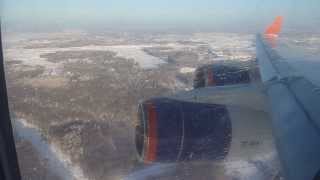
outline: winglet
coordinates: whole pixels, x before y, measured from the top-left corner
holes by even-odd
[[[283,17],[281,16],[277,16],[272,24],[266,29],[265,34],[265,35],[278,36],[281,30],[283,21]]]

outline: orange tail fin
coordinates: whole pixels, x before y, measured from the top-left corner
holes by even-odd
[[[281,16],[277,16],[273,23],[266,29],[265,34],[268,35],[278,36],[279,32],[280,33],[282,26],[283,21],[283,17]]]

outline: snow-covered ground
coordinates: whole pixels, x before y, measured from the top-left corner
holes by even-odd
[[[19,137],[28,141],[34,146],[40,155],[41,158],[48,161],[49,169],[61,178],[65,180],[85,180],[89,179],[84,175],[81,168],[78,165],[72,164],[70,158],[62,152],[56,144],[52,143],[50,144],[44,140],[39,130],[36,126],[29,123],[23,119],[14,119],[13,122],[15,131]]]
[[[254,41],[255,36],[254,35],[246,34],[235,34],[231,33],[227,34],[223,33],[196,33],[198,34],[194,34],[193,38],[192,38],[194,41],[205,42],[211,47],[212,51],[216,53],[219,56],[224,59],[239,60],[243,60],[250,59],[255,52]]]
[[[196,69],[195,68],[187,67],[184,67],[180,68],[180,73],[187,74],[187,73],[191,73],[195,72]]]
[[[154,68],[158,66],[160,64],[164,63],[162,60],[156,57],[152,56],[148,54],[143,51],[143,48],[150,47],[152,46],[148,45],[137,45],[139,46],[131,45],[120,45],[116,46],[104,46],[93,47],[93,49],[98,50],[96,49],[112,51],[117,53],[117,56],[122,57],[129,59],[133,59],[135,61],[143,68]]]
[[[164,47],[176,51],[182,50],[191,51],[196,51],[199,46],[207,45],[213,53],[217,55],[217,60],[225,60],[229,59],[234,60],[246,60],[251,58],[254,53],[254,49],[253,45],[254,41],[254,36],[250,35],[229,34],[219,33],[198,33],[191,35],[164,35],[160,38],[154,39],[148,43],[140,43],[134,44],[130,43],[126,45],[87,45],[76,47],[66,47],[62,48],[54,47],[26,48],[24,47],[35,45],[42,45],[60,42],[69,42],[74,40],[73,35],[66,33],[59,34],[48,34],[45,40],[45,34],[40,34],[38,38],[33,34],[29,35],[27,34],[23,34],[6,38],[4,42],[8,45],[4,52],[5,59],[22,61],[25,65],[35,66],[39,65],[44,67],[49,71],[55,71],[60,64],[46,61],[46,59],[41,57],[41,55],[64,51],[110,51],[115,52],[117,56],[133,60],[139,64],[143,68],[154,68],[165,62],[159,58],[150,55],[143,50],[144,48],[157,47]],[[199,51],[199,60],[203,59],[203,55]],[[182,42],[181,41],[185,41],[194,42],[190,44]],[[75,37],[80,37],[84,34],[76,34]],[[64,41],[62,37],[68,37]]]
[[[46,58],[42,58],[41,56],[49,53],[61,52],[66,51],[111,51],[117,53],[117,56],[129,59],[133,59],[135,61],[143,68],[153,68],[162,63],[165,63],[161,59],[147,54],[142,49],[146,47],[150,47],[150,45],[117,45],[115,46],[84,46],[80,47],[58,48],[39,48],[33,49],[17,48],[13,48],[5,49],[4,54],[5,58],[15,60],[22,61],[24,64],[32,66],[37,66],[37,65],[46,67],[48,69],[53,69],[57,68],[58,64],[47,61],[46,62]]]

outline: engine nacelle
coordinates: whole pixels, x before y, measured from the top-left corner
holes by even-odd
[[[153,98],[140,103],[138,111],[139,117],[136,126],[136,136],[135,140],[137,152],[139,159],[146,163],[159,162],[202,161],[233,159],[249,159],[253,157],[258,156],[257,152],[264,154],[270,151],[273,147],[271,126],[266,109],[266,102],[263,94],[259,92],[258,88],[255,84],[245,85],[199,88],[191,91],[184,91],[171,96],[165,97]]]
[[[139,107],[139,122],[136,128],[136,145],[139,156],[145,162],[167,162],[178,161],[201,160],[212,160],[223,159],[228,153],[231,140],[231,124],[227,108],[223,105],[188,102],[166,98],[154,98],[141,103]]]
[[[221,86],[239,84],[243,84],[250,83],[251,79],[250,74],[250,69],[247,67],[242,67],[234,65],[228,64],[213,64],[211,65],[206,65],[198,68],[195,73],[194,84],[194,89],[198,88],[212,86]]]

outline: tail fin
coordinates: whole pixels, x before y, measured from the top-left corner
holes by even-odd
[[[277,16],[272,24],[266,29],[265,34],[266,35],[278,36],[279,32],[280,33],[282,26],[283,21],[283,17],[281,16]]]

